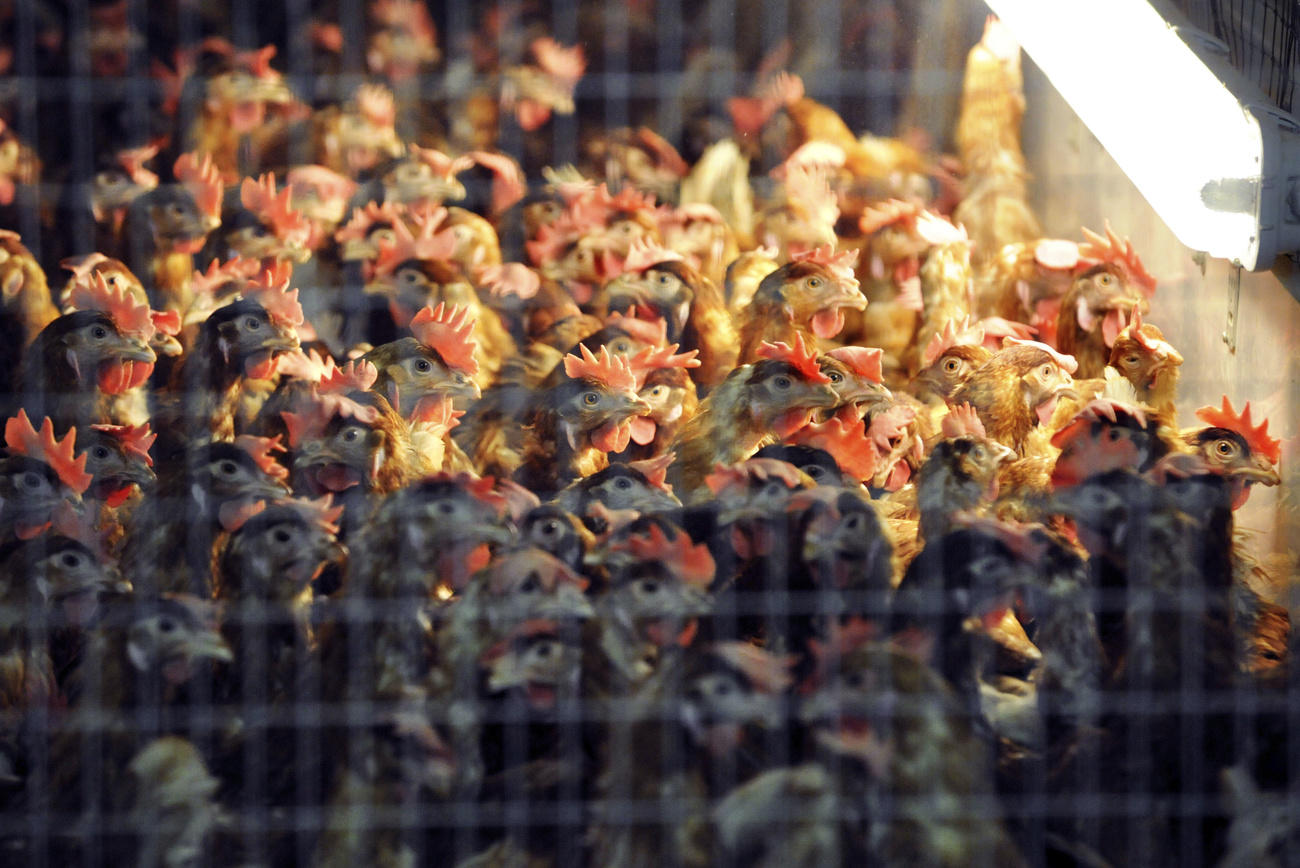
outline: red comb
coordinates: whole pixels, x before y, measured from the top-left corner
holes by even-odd
[[[376,407],[358,402],[344,395],[329,392],[302,397],[294,403],[294,411],[282,411],[281,416],[285,423],[291,447],[296,448],[306,439],[316,439],[322,436],[334,417],[353,418],[366,425],[372,424],[379,418],[380,412]]]
[[[618,328],[640,341],[656,346],[664,345],[667,340],[667,321],[661,317],[653,317],[646,319],[636,316],[629,316],[615,311],[606,317],[606,325]]]
[[[645,126],[638,128],[636,134],[638,139],[642,144],[656,159],[657,164],[678,177],[685,177],[689,172],[690,168],[675,147],[660,135]]]
[[[473,151],[466,155],[490,171],[493,176],[491,191],[491,213],[500,214],[524,197],[527,192],[525,176],[517,163],[505,154],[485,151]]]
[[[978,324],[973,325],[968,315],[959,325],[955,318],[950,320],[945,324],[943,331],[932,336],[922,356],[922,367],[928,367],[946,352],[954,346],[981,346],[984,340],[984,328]]]
[[[512,263],[486,267],[479,275],[479,282],[494,297],[498,298],[508,295],[513,295],[526,300],[536,296],[540,288],[540,278],[535,271],[521,263]]]
[[[883,377],[882,362],[883,350],[879,348],[852,346],[845,346],[830,351],[826,355],[836,359],[844,364],[857,375],[868,379],[876,383],[882,383]]]
[[[793,346],[780,342],[763,342],[757,352],[758,357],[787,362],[798,370],[805,378],[814,383],[830,383],[829,378],[821,372],[817,362],[817,352],[806,347],[801,334],[796,332]]]
[[[590,378],[602,383],[612,390],[635,390],[637,386],[637,379],[632,370],[629,361],[623,357],[611,356],[607,347],[602,347],[599,358],[584,345],[580,345],[581,357],[569,354],[564,357],[565,373],[572,379]]]
[[[430,167],[436,175],[446,179],[454,178],[458,174],[474,166],[474,160],[466,156],[461,156],[454,158],[448,157],[445,153],[433,148],[424,148],[414,143],[409,143],[410,155],[418,161]]]
[[[277,52],[277,47],[271,43],[261,48],[242,52],[235,52],[231,57],[231,62],[235,65],[243,68],[256,77],[262,78],[275,77],[276,73],[270,66],[270,62]]]
[[[670,541],[661,526],[656,523],[650,525],[647,533],[631,535],[610,548],[616,551],[626,551],[642,561],[655,561],[666,565],[672,573],[688,584],[706,590],[715,578],[715,562],[705,544],[692,544],[689,535],[679,530]]]
[[[711,646],[710,652],[744,675],[758,691],[770,694],[782,693],[793,685],[794,679],[790,672],[798,658],[794,656],[778,656],[747,642],[734,641],[717,643]]]
[[[250,435],[240,435],[235,438],[234,444],[248,454],[265,474],[279,480],[286,480],[289,475],[288,469],[275,460],[273,453],[286,451],[279,435],[270,438]]]
[[[237,256],[221,264],[216,258],[211,261],[206,271],[195,270],[191,283],[191,288],[196,295],[213,295],[217,289],[232,281],[249,279],[260,271],[260,262],[255,259],[246,259]]]
[[[645,237],[639,237],[632,242],[623,264],[625,271],[640,273],[645,271],[651,267],[667,261],[683,261],[684,257],[679,253],[672,251]]]
[[[855,287],[858,283],[855,276],[855,269],[859,256],[859,250],[855,249],[835,253],[832,245],[828,244],[819,246],[810,250],[792,253],[791,260],[796,262],[805,261],[825,266],[837,277],[845,281],[851,281]]]
[[[648,212],[653,213],[656,207],[654,193],[643,192],[631,186],[624,186],[618,193],[608,198],[608,206],[611,211],[632,212]]]
[[[670,368],[698,368],[702,363],[696,358],[699,350],[691,350],[685,353],[676,354],[678,344],[673,344],[666,347],[650,348],[643,349],[629,360],[632,371],[636,379],[638,389],[643,386],[646,378],[652,371]]]
[[[154,189],[160,180],[156,174],[144,168],[144,164],[157,155],[160,149],[159,145],[155,144],[137,148],[120,150],[116,155],[119,163],[131,178],[134,183],[145,188]]]
[[[796,488],[802,485],[804,481],[799,470],[788,462],[766,458],[751,458],[728,466],[720,464],[705,478],[706,485],[715,496],[725,488],[737,483],[747,486],[751,480],[765,481],[769,479],[779,479],[790,488]]]
[[[219,221],[221,213],[222,198],[224,190],[219,170],[214,165],[210,154],[203,155],[201,161],[195,151],[181,154],[173,165],[173,173],[192,195],[200,212],[212,220]]]
[[[144,461],[147,466],[152,467],[154,462],[149,454],[149,450],[157,437],[157,433],[151,433],[149,423],[139,426],[128,426],[104,424],[95,424],[91,426],[92,430],[98,431],[108,434],[118,440],[126,452]]]
[[[1003,348],[1009,348],[1015,346],[1025,346],[1037,348],[1049,354],[1055,360],[1058,365],[1069,373],[1074,374],[1078,369],[1078,363],[1074,356],[1061,353],[1050,345],[1036,341],[1020,339],[1008,336],[1003,340]]]
[[[1072,270],[1078,265],[1080,257],[1079,245],[1069,240],[1047,238],[1037,242],[1034,248],[1035,261],[1043,267],[1055,270]]]
[[[584,73],[586,66],[585,54],[581,45],[566,47],[549,37],[538,37],[530,45],[533,55],[539,67],[571,90]]]
[[[277,238],[286,243],[305,243],[311,231],[310,223],[302,213],[291,206],[292,190],[287,185],[277,193],[274,173],[266,173],[255,179],[248,177],[244,178],[240,190],[241,204],[256,215],[259,220],[271,227]]]
[[[969,241],[968,234],[963,226],[955,225],[946,218],[927,210],[922,210],[919,214],[916,221],[916,233],[923,240],[932,245],[952,244]]]
[[[859,418],[849,424],[838,416],[833,416],[825,422],[809,424],[795,432],[785,441],[794,445],[803,445],[824,450],[834,458],[840,469],[860,482],[871,479],[876,470],[877,454],[874,445],[868,440],[864,419]]]
[[[390,274],[401,264],[411,260],[426,261],[451,259],[455,249],[456,242],[454,234],[449,230],[437,231],[446,215],[446,209],[437,208],[426,217],[414,217],[418,234],[400,220],[393,224],[394,241],[380,241],[380,250],[375,269],[377,275],[382,276]]]
[[[257,278],[251,281],[244,287],[243,296],[259,303],[266,311],[272,322],[286,329],[294,330],[304,322],[304,312],[298,300],[298,289],[288,289],[289,279],[287,273],[278,279],[272,271],[266,270]]]
[[[318,393],[345,394],[352,391],[369,391],[378,377],[377,367],[369,361],[359,359],[351,361],[342,367],[333,367],[325,372],[318,386]]]
[[[788,168],[784,185],[787,206],[806,219],[831,226],[835,224],[840,214],[837,197],[831,189],[827,170],[819,166],[796,165]]]
[[[859,220],[860,230],[865,234],[870,235],[885,227],[902,221],[915,219],[924,208],[918,204],[897,199],[889,199],[866,208]]]
[[[53,420],[46,416],[38,433],[32,425],[25,411],[20,409],[17,416],[9,418],[5,425],[5,444],[11,451],[46,463],[53,469],[64,484],[80,495],[88,489],[93,476],[85,471],[87,456],[75,457],[74,450],[76,428],[72,427],[61,441],[54,438]]]
[[[1195,412],[1195,416],[1211,426],[1231,430],[1241,435],[1253,453],[1258,453],[1268,458],[1271,463],[1276,464],[1280,461],[1281,454],[1280,450],[1281,440],[1267,436],[1269,420],[1265,419],[1258,427],[1252,426],[1251,410],[1249,401],[1244,405],[1240,415],[1236,413],[1225,394],[1221,409],[1210,406],[1202,407]]]
[[[395,226],[402,221],[402,215],[405,209],[400,203],[388,202],[379,204],[372,201],[359,208],[354,209],[347,222],[336,231],[334,237],[336,242],[341,243],[352,240],[361,240],[365,238],[373,226],[380,223],[386,223]]]
[[[949,439],[964,436],[970,436],[984,438],[988,436],[979,415],[968,401],[956,406],[950,407],[949,412],[941,422],[941,432],[944,438]]]
[[[363,84],[358,89],[355,96],[355,102],[358,113],[373,125],[381,127],[391,127],[395,124],[396,116],[396,111],[393,93],[385,86],[378,84]]]
[[[308,522],[315,524],[333,535],[337,535],[339,531],[338,523],[344,511],[344,504],[333,505],[333,493],[327,493],[319,499],[297,498],[285,500],[284,504],[290,506]]]
[[[672,486],[666,482],[667,468],[676,460],[676,454],[672,452],[665,452],[655,457],[627,462],[628,466],[642,473],[651,485],[672,494]]]
[[[336,366],[331,357],[323,357],[317,350],[310,348],[306,351],[299,349],[285,354],[279,357],[276,370],[279,375],[307,381],[313,383],[318,383],[331,375]]]
[[[1155,296],[1157,282],[1156,278],[1147,272],[1128,238],[1122,240],[1113,232],[1107,220],[1105,227],[1105,237],[1091,231],[1085,227],[1082,231],[1087,241],[1079,247],[1080,257],[1078,268],[1086,268],[1105,263],[1117,264],[1124,270],[1130,280],[1137,284],[1148,298]]]
[[[137,338],[146,343],[153,338],[155,328],[148,303],[137,299],[123,286],[110,287],[103,272],[97,271],[91,274],[88,282],[78,282],[73,288],[68,300],[69,306],[76,310],[88,310],[105,312],[113,321],[115,326],[123,335]]]
[[[424,307],[411,319],[410,328],[419,342],[434,349],[449,367],[472,376],[478,373],[479,364],[475,356],[478,346],[476,341],[472,338],[475,321],[470,316],[468,308],[458,306],[447,309],[445,303],[440,302],[436,308]]]

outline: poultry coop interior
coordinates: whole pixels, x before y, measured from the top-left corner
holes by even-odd
[[[1098,0],[1094,3],[957,0],[514,0],[510,2],[29,0],[0,5],[0,344],[5,451],[0,459],[0,865],[367,866],[1300,865],[1300,674],[1290,663],[1296,569],[1300,297],[1300,121],[1293,117],[1300,6],[1284,0]]]

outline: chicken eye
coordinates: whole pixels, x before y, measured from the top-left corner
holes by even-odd
[[[350,443],[355,442],[361,437],[361,429],[354,427],[348,427],[343,433],[343,440]]]
[[[612,352],[616,354],[624,354],[630,352],[630,347],[628,342],[624,340],[619,340],[610,345]]]
[[[559,532],[560,528],[560,523],[555,520],[550,520],[543,524],[541,528],[543,534],[548,535],[553,535]]]
[[[1104,272],[1098,275],[1097,282],[1099,286],[1108,287],[1115,283],[1115,276]]]
[[[960,365],[958,359],[951,358],[944,361],[943,371],[950,373],[954,373],[959,369]]]
[[[256,317],[250,317],[245,318],[245,328],[251,331],[255,331],[261,328],[262,324],[260,320]]]
[[[672,279],[670,274],[665,273],[659,273],[655,281],[660,285],[665,286],[669,285]]]
[[[177,626],[174,620],[169,617],[161,617],[158,622],[158,628],[160,632],[167,633],[173,632]]]
[[[831,371],[827,376],[832,384],[837,384],[842,382],[844,378],[840,372],[836,371]]]
[[[419,281],[419,276],[416,272],[409,270],[405,270],[400,273],[399,278],[401,282],[409,285],[413,285]]]
[[[34,472],[29,471],[22,474],[20,480],[23,487],[34,490],[42,487],[44,481],[40,475]]]
[[[538,644],[534,649],[534,655],[541,659],[547,659],[553,654],[553,644],[549,642],[544,642]]]
[[[415,364],[415,368],[418,372],[425,373],[429,372],[432,368],[432,365],[428,359],[418,359]]]
[[[666,388],[662,386],[654,386],[650,391],[650,396],[654,398],[658,398],[663,396],[666,392]]]
[[[221,474],[227,476],[234,476],[238,471],[238,466],[232,461],[222,461],[219,466],[218,469]]]
[[[292,536],[288,530],[283,528],[277,528],[272,535],[274,541],[278,543],[285,544],[291,541]]]
[[[103,339],[108,336],[108,332],[106,328],[102,326],[96,326],[92,328],[91,333],[92,337],[99,339]]]
[[[817,465],[810,465],[801,469],[810,477],[815,480],[820,480],[825,476],[826,472],[825,468]]]
[[[440,515],[450,515],[455,511],[455,507],[453,504],[445,502],[441,502],[437,504],[437,510]]]
[[[1125,365],[1130,367],[1135,366],[1140,362],[1140,357],[1135,354],[1124,357],[1123,362]]]
[[[1115,428],[1109,428],[1106,435],[1108,440],[1112,442],[1119,441],[1122,437],[1121,431]]]
[[[783,375],[775,377],[773,381],[776,388],[782,390],[789,389],[793,383],[790,377]]]
[[[533,593],[539,590],[541,585],[539,577],[536,572],[531,572],[520,585],[518,590],[522,593]]]
[[[615,488],[622,490],[628,490],[632,488],[632,481],[624,476],[615,481]]]
[[[598,394],[594,392],[585,392],[582,399],[587,406],[593,406],[599,403],[600,398]]]
[[[1229,440],[1222,439],[1215,442],[1215,450],[1220,456],[1227,457],[1234,457],[1238,451],[1236,444]]]
[[[63,566],[69,568],[78,568],[81,564],[81,558],[77,555],[73,553],[65,553],[61,559]]]
[[[822,279],[818,277],[809,277],[806,282],[806,286],[811,289],[819,288],[822,284]]]
[[[92,453],[93,457],[100,460],[105,459],[110,455],[109,450],[103,446],[97,446],[93,448]]]
[[[658,582],[651,580],[644,580],[638,583],[637,588],[640,593],[648,595],[657,594],[660,588],[660,586]]]
[[[1043,377],[1050,377],[1053,371],[1053,367],[1050,363],[1042,365],[1040,372]]]
[[[972,450],[972,456],[978,460],[983,460],[986,454],[983,447],[976,445]]]

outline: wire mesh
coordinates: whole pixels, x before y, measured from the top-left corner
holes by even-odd
[[[70,593],[52,608],[26,589],[63,578],[50,547],[5,538],[0,623],[6,666],[26,667],[0,725],[0,865],[835,865],[1207,865],[1224,855],[1291,865],[1298,753],[1288,743],[1298,710],[1284,666],[1287,635],[1258,653],[1259,681],[1237,672],[1260,602],[1233,585],[1223,486],[1181,501],[1106,503],[1114,560],[1086,561],[1057,526],[1008,539],[967,527],[927,538],[877,512],[865,490],[805,501],[768,479],[737,509],[672,512],[689,551],[603,562],[535,560],[471,581],[469,564],[490,542],[499,556],[524,533],[524,521],[462,479],[402,487],[365,523],[352,512],[332,521],[273,506],[230,529],[221,525],[219,473],[258,473],[239,452],[192,452],[176,444],[140,525],[168,543],[124,573],[135,594],[104,586],[90,615]],[[727,124],[726,101],[749,90],[763,61],[791,69],[854,130],[890,134],[917,109],[914,88],[955,101],[966,43],[943,70],[912,67],[926,10],[954,13],[953,30],[978,30],[982,7],[898,1],[427,4],[442,58],[391,80],[402,141],[460,140],[476,94],[495,85],[474,52],[517,63],[537,34],[586,47],[588,66],[569,113],[530,133],[502,118],[496,146],[518,158],[535,189],[544,166],[593,161],[588,145],[607,130],[648,125],[694,162]],[[200,87],[169,90],[179,48],[219,34],[245,50],[272,43],[289,88],[318,112],[348,101],[365,81],[374,5],[357,0],[269,5],[76,1],[5,8],[9,71],[0,88],[7,124],[43,161],[42,183],[20,187],[0,226],[18,232],[55,283],[62,259],[98,248],[96,221],[84,204],[104,152],[164,133],[157,107],[176,99],[171,158],[206,100]],[[1284,109],[1291,107],[1294,5],[1226,2],[1207,7],[1216,31]],[[390,308],[363,294],[361,271],[342,269],[328,289],[342,344],[379,343]],[[302,128],[289,133],[280,166],[312,162],[319,144]],[[688,556],[709,558],[711,580],[692,587],[669,568]],[[468,178],[465,205],[487,211],[489,178]],[[25,369],[17,404],[43,401],[27,384],[49,372],[44,361]],[[917,566],[896,592],[894,568],[909,556]],[[899,643],[837,651],[893,632]],[[473,507],[487,512],[459,525],[447,515]],[[1009,612],[1028,628],[1023,637],[1004,625]],[[97,23],[119,41],[90,42]],[[651,521],[628,532],[652,541]],[[163,587],[194,596],[156,599]],[[605,530],[598,519],[569,534]]]
[[[1233,67],[1260,87],[1280,109],[1291,112],[1294,96],[1296,75],[1297,43],[1300,39],[1300,13],[1294,3],[1283,0],[1181,0],[1177,4],[1196,26],[1224,41],[1229,49],[1229,60]]]

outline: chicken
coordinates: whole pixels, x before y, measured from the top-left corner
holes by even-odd
[[[161,458],[168,459],[187,442],[201,442],[208,439],[232,439],[246,423],[240,410],[242,390],[247,380],[267,379],[274,374],[277,358],[299,346],[295,329],[302,321],[302,309],[286,282],[249,284],[243,297],[217,310],[204,321],[193,346],[174,372],[168,395],[160,396],[155,418],[162,442],[158,444]]]
[[[995,258],[1006,244],[1040,238],[1039,222],[1028,204],[1027,186],[1028,174],[1020,139],[1020,128],[1025,106],[1019,47],[1008,28],[990,15],[980,42],[969,51],[964,79],[960,114],[954,134],[964,172],[964,197],[954,212],[954,220],[967,228],[974,243],[973,256],[977,266]]]
[[[564,371],[566,375],[557,385],[538,395],[531,409],[524,417],[525,426],[522,463],[514,474],[515,479],[542,496],[549,496],[578,478],[588,476],[608,466],[608,454],[623,451],[631,440],[633,419],[649,412],[650,406],[636,395],[637,378],[627,360],[612,356],[603,347],[599,358],[583,346],[581,356],[571,354],[565,358]]]
[[[941,332],[931,337],[921,356],[921,368],[911,382],[912,392],[927,403],[937,401],[947,403],[971,372],[990,359],[992,352],[984,346],[984,331],[981,326],[960,326],[950,319]]]
[[[367,83],[358,87],[350,103],[338,107],[330,106],[314,113],[312,120],[316,145],[316,159],[321,165],[345,176],[356,178],[389,159],[399,157],[405,148],[395,129],[396,111],[393,92],[382,84]]]
[[[131,762],[156,738],[171,735],[183,724],[176,715],[194,701],[187,688],[201,670],[215,661],[230,661],[231,653],[211,623],[211,608],[197,599],[183,595],[172,598],[121,598],[111,602],[94,630],[85,658],[71,681],[72,710],[51,735],[49,778],[31,783],[40,802],[63,812],[70,819],[57,830],[57,848],[69,860],[98,843],[91,836],[103,833],[100,817],[114,810],[127,810],[133,792]],[[134,791],[137,806],[150,794]]]
[[[982,503],[995,498],[1000,468],[1015,456],[1010,448],[988,438],[982,424],[968,404],[961,409],[954,409],[944,421],[944,440],[933,446],[916,479],[921,535],[927,540],[937,540],[953,528],[952,522],[955,512],[973,511]]]
[[[55,709],[63,702],[60,686],[56,683],[55,638],[70,630],[83,630],[93,621],[100,596],[116,583],[112,573],[100,562],[96,554],[82,542],[54,531],[7,547],[0,565],[0,709],[5,713],[0,731],[5,739],[15,738],[23,713]]]
[[[867,302],[859,289],[850,264],[821,249],[808,255],[800,256],[763,278],[742,320],[740,331],[740,363],[749,364],[760,358],[759,351],[763,342],[780,342],[793,344],[796,334],[810,346],[816,346],[816,339],[830,339],[839,333],[844,324],[844,309],[864,310]]]
[[[150,488],[156,479],[149,451],[157,435],[150,432],[149,425],[138,426],[92,425],[85,439],[87,458],[86,471],[92,475],[92,482],[85,499],[98,501],[110,508],[120,507],[136,493]]]
[[[858,824],[849,840],[870,852],[867,858],[888,863],[918,859],[932,865],[963,865],[981,861],[1003,865],[1025,865],[995,812],[977,815],[960,810],[939,815],[918,806],[931,798],[955,799],[954,806],[979,793],[992,794],[991,762],[987,748],[979,738],[947,684],[925,664],[902,651],[867,644],[841,655],[836,666],[831,651],[821,661],[826,673],[799,709],[799,717],[810,729],[826,768],[839,777],[838,790]],[[877,799],[892,797],[893,810],[882,814],[869,808]]]
[[[211,596],[213,554],[223,535],[259,508],[259,501],[271,501],[288,495],[287,471],[272,458],[272,451],[283,448],[275,441],[244,436],[235,443],[215,442],[195,446],[180,459],[163,467],[155,491],[131,515],[122,544],[120,563],[124,576],[140,590],[155,593],[170,590],[193,592],[205,598]]]
[[[991,438],[1023,455],[1029,434],[1035,426],[1050,419],[1060,398],[1074,395],[1072,374],[1078,367],[1074,360],[1040,343],[1008,339],[1011,343],[969,374],[965,382],[955,390],[951,400],[954,404],[968,403],[973,406]]]
[[[670,467],[669,480],[680,498],[688,505],[709,496],[704,479],[718,464],[728,466],[749,457],[766,443],[785,437],[807,424],[816,410],[832,408],[840,402],[827,377],[818,367],[816,354],[805,346],[802,337],[795,336],[793,346],[772,343],[760,348],[761,360],[735,369],[701,404],[695,416],[680,430],[673,446],[678,460]]]
[[[184,154],[175,161],[173,172],[177,183],[162,185],[134,199],[127,211],[122,258],[150,293],[151,302],[161,309],[185,311],[192,305],[190,281],[194,268],[193,256],[203,248],[209,233],[220,225],[223,185],[218,171],[209,158],[201,158],[195,154]]]
[[[0,363],[4,371],[12,372],[17,370],[24,350],[60,314],[52,300],[44,272],[17,233],[7,230],[0,230],[0,292],[3,330],[0,334],[0,344],[3,348]]]
[[[667,325],[665,340],[691,350],[698,350],[700,365],[691,375],[701,392],[716,387],[736,363],[736,340],[732,324],[717,287],[684,261],[680,253],[652,245],[643,239],[633,243],[623,265],[624,273],[608,281],[597,296],[596,306],[608,312],[650,319],[663,319]]]
[[[1089,476],[1120,468],[1127,468],[1140,472],[1148,470],[1169,451],[1170,447],[1159,435],[1155,424],[1140,408],[1107,399],[1096,399],[1084,407],[1067,426],[1056,432],[1051,439],[1051,445],[1060,450],[1051,474],[1051,485],[1057,489],[1077,484]]]
[[[640,513],[662,512],[679,508],[681,504],[665,481],[669,461],[661,459],[654,460],[612,464],[601,471],[576,481],[557,494],[553,501],[556,505],[601,531],[607,528],[594,526],[601,523],[595,507],[598,503],[607,512],[630,510]]]
[[[62,439],[55,439],[52,420],[45,418],[38,433],[25,412],[20,410],[18,415],[5,421],[5,444],[9,453],[0,463],[0,540],[29,539],[43,532],[60,516],[67,516],[69,507],[75,510],[81,509],[81,497],[91,485],[92,477],[86,471],[87,455],[75,456],[75,429],[70,430]]]
[[[130,794],[124,822],[132,839],[131,864],[163,866],[173,868],[192,864],[215,844],[223,817],[214,797],[220,782],[211,774],[195,744],[176,736],[165,736],[148,743],[131,759],[126,768],[129,783],[124,789]]]
[[[366,519],[377,498],[400,489],[428,468],[421,467],[412,445],[410,429],[382,396],[369,390],[378,377],[374,365],[359,360],[337,370],[307,393],[297,395],[290,408],[280,412],[287,430],[292,468],[289,479],[295,491],[315,499],[331,493],[345,508],[347,538]]]
[[[1151,409],[1152,416],[1162,425],[1172,428],[1176,425],[1176,410],[1175,403],[1178,377],[1183,358],[1164,338],[1160,330],[1154,325],[1143,322],[1140,312],[1135,308],[1132,320],[1115,338],[1108,363],[1133,385],[1138,400]]]
[[[235,183],[243,175],[265,169],[272,150],[286,133],[286,117],[295,100],[282,75],[269,65],[277,50],[271,44],[255,51],[240,52],[220,38],[203,41],[196,56],[180,58],[181,74],[188,73],[187,64],[198,64],[206,53],[212,69],[203,80],[204,97],[200,114],[189,134],[190,143],[198,154],[210,156],[224,183]]]
[[[134,326],[119,307],[112,315],[96,310],[83,310],[63,315],[50,323],[27,349],[16,379],[14,394],[17,405],[36,417],[51,416],[59,428],[119,421],[110,417],[110,397],[142,383],[151,371],[157,355],[134,330]],[[133,307],[132,312],[141,312],[148,324],[148,307]]]
[[[1206,423],[1208,427],[1183,431],[1183,439],[1206,463],[1212,472],[1224,476],[1228,481],[1233,509],[1239,508],[1247,501],[1253,484],[1278,485],[1280,477],[1276,468],[1281,456],[1279,439],[1268,437],[1268,419],[1256,426],[1252,423],[1249,401],[1238,414],[1225,395],[1221,408],[1203,407],[1196,411],[1197,418]]]
[[[1079,361],[1079,378],[1092,378],[1101,376],[1109,358],[1115,339],[1144,300],[1139,292],[1129,287],[1118,270],[1102,265],[1086,271],[1076,279],[1063,298],[1057,325],[1057,346],[1063,353],[1075,356]]]
[[[244,178],[240,186],[237,200],[229,201],[223,212],[221,227],[214,234],[207,248],[210,254],[219,258],[234,256],[260,263],[261,268],[274,269],[279,262],[305,263],[311,256],[312,224],[305,215],[290,204],[294,192],[287,184],[277,192],[274,172],[256,178]]]

